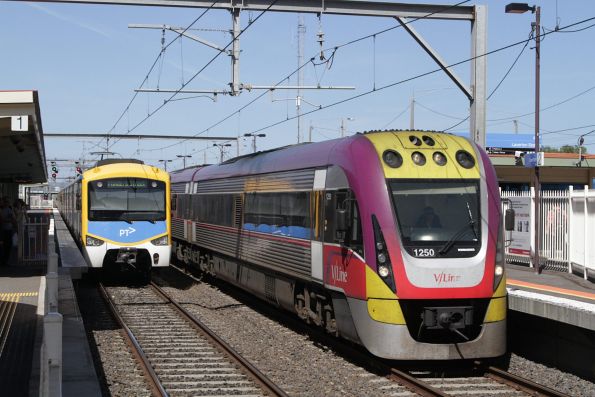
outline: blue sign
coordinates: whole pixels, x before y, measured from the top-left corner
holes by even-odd
[[[535,146],[535,138],[534,134],[525,134],[503,133],[490,133],[486,135],[486,148],[490,149],[509,150],[521,150],[523,151],[534,150]],[[471,136],[467,133],[455,133],[458,135],[467,137]]]
[[[167,230],[165,221],[158,221],[154,223],[146,221],[133,221],[130,223],[122,221],[118,222],[114,221],[89,221],[88,226],[88,233],[92,234],[98,237],[121,243],[133,243],[146,240],[152,237],[166,233]]]

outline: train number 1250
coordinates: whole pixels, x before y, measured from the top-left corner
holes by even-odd
[[[434,257],[435,255],[435,250],[431,248],[422,248],[418,249],[413,249],[413,253],[415,257]]]

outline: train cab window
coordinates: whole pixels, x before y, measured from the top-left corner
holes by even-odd
[[[88,183],[89,215],[89,220],[94,221],[162,221],[166,219],[165,210],[165,182],[139,178],[114,178],[94,181]]]
[[[440,180],[393,180],[389,181],[397,223],[403,244],[407,251],[413,256],[452,257],[470,257],[478,254],[481,241],[481,224],[479,184],[477,180]]]

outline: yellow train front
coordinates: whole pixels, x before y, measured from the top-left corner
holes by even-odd
[[[156,167],[149,166],[138,160],[110,159],[99,161],[96,166],[84,172],[81,178],[62,190],[58,196],[58,205],[62,216],[74,235],[81,243],[84,256],[90,267],[97,268],[129,265],[140,271],[149,279],[152,267],[168,267],[171,251],[170,218],[170,178],[166,172]]]

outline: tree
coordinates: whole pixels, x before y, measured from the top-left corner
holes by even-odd
[[[560,147],[559,148],[551,146],[543,146],[541,147],[541,151],[545,152],[554,153],[579,153],[579,146],[573,145],[564,145]],[[581,152],[582,154],[586,154],[588,149],[584,146],[581,147]]]

